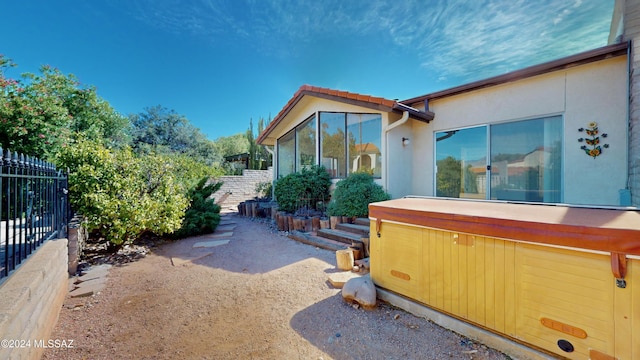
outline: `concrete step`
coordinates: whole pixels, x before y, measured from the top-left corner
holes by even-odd
[[[338,241],[345,244],[351,245],[353,241],[361,241],[362,235],[356,234],[349,232],[336,229],[335,230],[329,229],[320,229],[317,233],[319,237],[327,238],[333,240]]]
[[[356,224],[345,223],[341,223],[336,225],[336,230],[339,230],[352,233],[358,235],[362,237],[368,237],[369,235],[369,227],[367,226]]]
[[[298,231],[293,231],[287,236],[290,238],[297,241],[324,249],[332,251],[343,250],[349,247],[351,243],[348,244],[341,242],[318,236],[311,235],[310,233],[306,233]]]

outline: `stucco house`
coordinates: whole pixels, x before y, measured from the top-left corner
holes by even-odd
[[[399,101],[325,88],[303,85],[259,136],[257,142],[274,148],[274,180],[312,164],[324,165],[336,181],[357,170],[368,170],[394,198],[411,195],[498,200],[530,201],[581,205],[620,206],[640,205],[640,99],[633,92],[640,92],[640,80],[632,68],[640,63],[632,61],[639,48],[631,39],[640,38],[639,25],[629,26],[639,21],[623,17],[626,8],[639,8],[637,3],[617,1],[613,18],[610,45],[491,78]]]
[[[609,45],[495,77],[399,101],[306,85],[302,86],[258,138],[256,142],[274,148],[274,179],[313,164],[324,165],[336,182],[357,170],[367,170],[395,199],[369,204],[371,278],[378,290],[378,297],[406,310],[426,316],[444,326],[474,338],[482,338],[485,330],[515,342],[506,344],[487,335],[485,342],[519,358],[546,358],[550,355],[573,359],[640,359],[640,214],[640,1],[616,0],[612,17]],[[523,343],[542,352],[535,355],[517,347]]]

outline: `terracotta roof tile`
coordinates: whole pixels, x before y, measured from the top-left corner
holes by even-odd
[[[395,108],[398,104],[395,100],[391,100],[379,97],[326,88],[318,87],[304,84],[300,87],[293,96],[271,122],[258,137],[256,140],[259,143],[265,139],[278,124],[303,96],[308,95],[314,96],[314,94],[319,97],[326,96],[341,98],[354,101],[353,100],[376,105],[387,107],[390,111]]]

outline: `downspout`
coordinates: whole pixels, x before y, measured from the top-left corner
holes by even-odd
[[[276,166],[273,165],[275,161],[272,161],[272,168],[273,166],[272,173],[273,171],[272,180],[271,198],[272,200],[275,198],[274,191],[275,186],[274,185],[276,178]],[[275,160],[276,159],[274,150],[272,150],[269,146],[265,145],[264,144],[265,149],[271,154],[273,160]]]
[[[397,121],[392,124],[386,126],[384,130],[385,138],[385,178],[384,183],[385,183],[384,187],[388,192],[389,186],[388,187],[389,178],[389,149],[388,132],[395,128],[404,124],[408,121],[409,117],[409,111],[403,111],[402,117]]]
[[[631,127],[632,123],[631,112],[631,92],[633,67],[632,52],[632,45],[631,41],[628,41],[627,52],[627,65],[626,88],[626,101],[627,133],[626,159],[627,167],[627,180],[625,188],[620,193],[619,205],[624,206],[632,206],[633,204],[631,192],[632,188],[631,184],[632,180],[632,169],[631,150],[630,150],[632,138]]]

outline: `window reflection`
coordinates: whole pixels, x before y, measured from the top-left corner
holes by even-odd
[[[278,141],[278,159],[277,163],[278,167],[278,178],[283,177],[295,171],[294,167],[295,165],[295,132],[291,131],[282,137]]]
[[[375,177],[381,177],[381,153],[380,149],[381,141],[381,116],[377,114],[347,114],[347,126],[349,146],[348,148],[349,160],[349,173],[358,171],[363,172],[367,172]]]
[[[436,195],[442,197],[486,199],[486,157],[487,151],[486,126],[436,133]]]
[[[501,124],[491,126],[491,158],[492,170],[491,199],[539,202],[560,202],[562,127],[561,117],[546,118]]]
[[[490,188],[490,199],[535,202],[561,202],[562,162],[562,116],[551,117],[441,132],[435,133],[436,145],[436,196],[460,198],[486,198],[486,190]],[[487,143],[487,127],[489,131],[490,147]],[[487,163],[487,154],[491,155]]]
[[[316,164],[316,120],[314,115],[311,118],[304,122],[296,128],[296,138],[298,166],[296,168],[297,172],[304,168],[308,168],[312,165]]]
[[[320,116],[321,138],[321,164],[325,167],[332,177],[345,177],[346,170],[345,151],[345,113],[327,113],[323,112]]]

